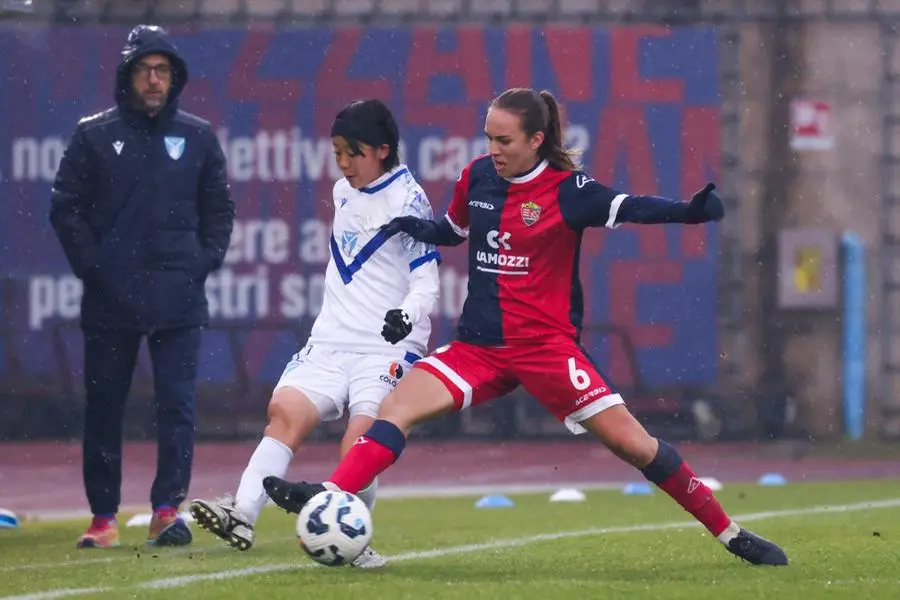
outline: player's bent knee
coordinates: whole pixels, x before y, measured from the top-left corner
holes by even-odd
[[[298,445],[318,424],[320,420],[320,412],[316,405],[302,392],[293,388],[283,387],[275,390],[270,400],[267,411],[268,424],[265,435],[280,440],[296,451]]]
[[[437,417],[451,411],[454,405],[453,397],[442,381],[433,375],[421,369],[413,368],[402,378],[393,392],[387,396],[380,407],[378,418],[391,422],[406,433],[417,424]]]

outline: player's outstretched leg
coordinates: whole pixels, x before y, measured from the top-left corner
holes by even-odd
[[[267,477],[262,481],[267,494],[279,506],[290,513],[299,513],[304,505],[315,495],[327,489],[345,491],[357,494],[398,459],[405,446],[407,434],[415,424],[437,417],[452,409],[454,402],[453,396],[441,380],[420,368],[414,368],[402,378],[393,392],[385,398],[379,413],[379,417],[364,435],[360,437],[344,457],[326,483],[289,482],[278,476]]]
[[[580,424],[596,435],[619,457],[640,469],[645,477],[664,491],[700,522],[734,555],[754,565],[788,565],[788,559],[784,551],[776,544],[741,527],[733,521],[722,508],[710,488],[702,482],[673,446],[664,441],[653,438],[623,405],[615,405],[589,418]]]
[[[299,390],[287,387],[281,387],[275,390],[268,409],[268,424],[263,438],[252,455],[244,471],[235,497],[227,496],[210,501],[197,498],[191,502],[189,510],[199,526],[222,539],[238,550],[248,550],[254,543],[254,525],[267,501],[267,496],[263,486],[263,479],[271,475],[284,476],[294,454],[301,443],[320,422],[319,409]]]

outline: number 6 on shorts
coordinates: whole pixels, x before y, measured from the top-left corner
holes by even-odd
[[[587,372],[576,367],[575,357],[568,357],[568,371],[571,382],[576,391],[585,391],[591,384],[590,378]]]

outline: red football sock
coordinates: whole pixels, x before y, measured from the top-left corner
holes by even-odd
[[[340,463],[329,480],[342,490],[355,494],[369,485],[375,477],[392,465],[397,457],[388,447],[366,436],[361,436]]]
[[[680,505],[700,522],[715,536],[722,534],[731,523],[731,520],[722,508],[709,487],[702,483],[686,462],[682,462],[678,469],[664,481],[657,485],[674,499]]]

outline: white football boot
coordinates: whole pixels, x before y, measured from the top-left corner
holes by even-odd
[[[227,495],[210,502],[200,499],[193,500],[190,504],[189,511],[199,526],[227,542],[231,546],[242,551],[246,551],[252,547],[254,539],[253,527],[246,516],[234,508],[234,500],[231,495]]]
[[[388,561],[385,557],[368,546],[367,546],[359,556],[351,562],[351,566],[366,569],[373,569],[385,567]]]

